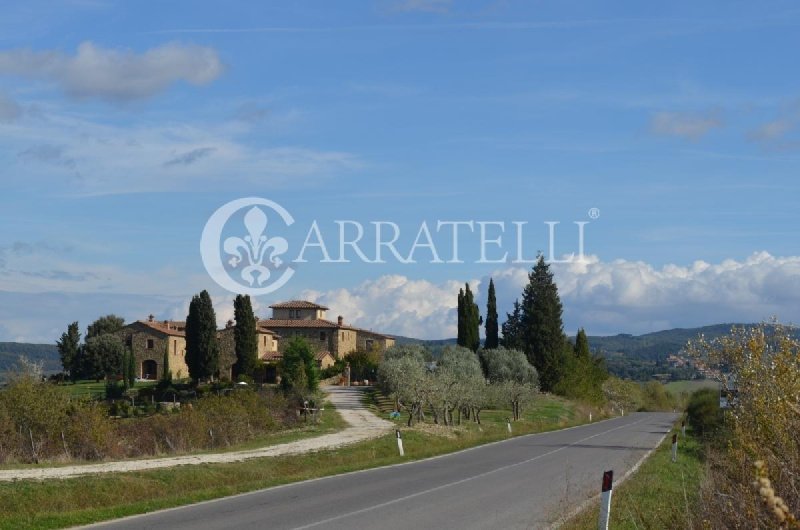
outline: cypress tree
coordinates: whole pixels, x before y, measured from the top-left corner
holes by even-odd
[[[129,374],[130,364],[129,362],[130,352],[126,350],[123,354],[121,362],[121,370],[123,382],[125,389],[127,389],[130,387],[129,383],[130,379]]]
[[[127,360],[128,364],[127,373],[128,380],[127,382],[129,387],[131,388],[135,386],[136,378],[136,360],[134,355],[132,351],[129,351]]]
[[[496,305],[496,296],[494,284],[491,277],[488,289],[486,318],[485,329],[485,336],[484,349],[495,349],[499,346],[498,327],[498,317]]]
[[[252,377],[256,368],[258,348],[256,330],[256,322],[249,295],[237,295],[234,301],[234,316],[236,323],[234,330],[234,338],[236,359],[236,363],[234,369],[236,375],[244,375]]]
[[[524,351],[524,343],[522,337],[522,310],[518,298],[514,303],[514,307],[512,313],[506,313],[506,320],[502,326],[502,340],[500,341],[503,347],[510,350],[517,350]]]
[[[478,306],[475,304],[473,294],[468,283],[465,286],[463,301],[465,320],[465,342],[464,347],[476,352],[480,346],[480,340],[479,329],[481,324]]]
[[[521,304],[522,318],[521,328],[526,356],[538,371],[542,390],[551,392],[563,375],[568,357],[566,356],[562,317],[563,309],[553,277],[548,265],[541,254],[529,275],[529,282],[523,292],[523,299]]]
[[[584,329],[580,328],[576,335],[574,350],[575,356],[580,359],[587,359],[591,357],[590,349],[588,339]]]
[[[165,350],[162,365],[162,374],[161,381],[167,384],[171,384],[172,380],[172,374],[171,369],[169,363],[169,352],[168,347]]]
[[[466,347],[466,317],[464,299],[464,290],[460,288],[458,296],[457,330],[457,345],[464,347]]]
[[[216,319],[211,298],[207,291],[203,290],[200,294],[193,297],[190,305],[186,323],[186,351],[185,358],[190,377],[197,382],[203,379],[212,378],[219,372],[219,350],[216,326]]]
[[[61,360],[62,366],[65,372],[67,372],[72,380],[76,380],[80,371],[78,365],[80,357],[80,334],[78,321],[69,324],[67,332],[63,333],[57,342],[57,346]]]

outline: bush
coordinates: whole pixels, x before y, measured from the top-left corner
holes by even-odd
[[[666,388],[663,384],[657,381],[651,381],[644,384],[642,390],[642,402],[638,410],[647,411],[672,411],[676,406],[676,402],[675,398]]]
[[[687,413],[689,422],[693,429],[702,434],[711,434],[718,431],[722,424],[722,412],[719,406],[719,395],[717,390],[710,388],[706,388],[694,392],[691,396],[687,408]]]
[[[181,409],[172,414],[157,414],[154,402],[137,400],[137,408],[125,400],[113,401],[109,408],[102,402],[71,398],[61,387],[29,378],[21,378],[11,382],[0,394],[0,462],[39,462],[47,460],[99,460],[109,458],[123,458],[171,454],[233,445],[294,424],[297,420],[286,399],[281,393],[273,391],[259,392],[249,389],[231,389],[223,385],[210,389],[205,396],[191,403],[184,403]],[[121,418],[111,419],[108,412]]]

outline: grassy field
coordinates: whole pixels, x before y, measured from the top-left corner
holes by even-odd
[[[688,438],[679,438],[678,462],[671,462],[671,435],[667,436],[659,447],[628,480],[613,489],[611,515],[609,527],[616,530],[633,529],[692,528],[691,512],[698,501],[699,488],[705,472],[701,443],[687,430]],[[596,500],[592,505],[562,526],[562,530],[580,530],[597,529],[599,505]]]
[[[406,457],[398,456],[394,434],[388,434],[378,439],[334,450],[302,455],[250,460],[242,463],[188,466],[169,469],[42,482],[31,481],[0,484],[0,529],[39,529],[60,528],[196,502],[291,482],[428,457],[507,438],[505,419],[509,414],[505,411],[486,411],[481,428],[470,422],[454,428],[426,425],[411,429],[403,428]],[[543,396],[524,412],[522,420],[514,423],[514,435],[545,431],[585,422],[588,409],[559,398]],[[379,400],[373,406],[386,418]]]
[[[679,381],[673,381],[665,384],[665,388],[670,392],[676,396],[684,392],[691,394],[696,391],[705,388],[718,388],[720,384],[716,381],[710,380],[683,380]]]

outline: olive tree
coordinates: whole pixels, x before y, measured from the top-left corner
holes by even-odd
[[[490,391],[497,404],[504,403],[511,405],[512,416],[514,420],[520,420],[522,407],[533,399],[538,391],[538,374],[535,368],[529,364],[527,358],[523,352],[516,350],[510,350],[503,347],[490,350],[483,350],[481,353],[488,379],[492,387]]]

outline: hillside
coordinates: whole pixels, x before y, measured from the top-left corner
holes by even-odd
[[[641,335],[621,334],[610,336],[589,336],[589,341],[593,351],[606,357],[612,357],[620,354],[630,358],[655,361],[678,352],[685,347],[687,341],[695,339],[701,334],[710,339],[716,338],[729,332],[732,326],[750,326],[743,324],[718,324],[709,326],[693,328],[678,328],[653,332]],[[421,344],[435,348],[457,343],[455,338],[432,340],[426,340],[397,336],[397,344]]]
[[[21,355],[35,362],[42,361],[44,364],[44,372],[57,372],[61,370],[61,364],[57,349],[55,344],[37,344],[10,342],[0,342],[0,373],[4,372],[14,367]]]
[[[678,328],[653,332],[636,336],[628,334],[621,334],[613,336],[588,336],[591,347],[594,351],[607,357],[616,354],[621,354],[631,358],[646,360],[661,360],[671,354],[676,354],[684,348],[688,341],[696,339],[702,334],[708,339],[713,339],[729,333],[733,326],[752,326],[752,324],[718,324],[714,325],[694,328]]]

